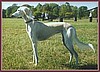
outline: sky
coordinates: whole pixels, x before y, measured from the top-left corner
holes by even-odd
[[[42,1],[44,2],[2,2],[2,9],[7,9],[10,5],[11,7],[13,3],[14,5],[14,3],[18,5],[19,6],[23,5],[24,4],[28,4],[32,6],[36,7],[38,3],[42,4],[42,5],[46,3],[55,3],[59,5],[65,4],[65,1],[62,1],[58,2],[60,1],[56,2],[48,2]],[[87,6],[89,10],[90,9],[91,9],[98,6],[98,2],[96,1],[82,2],[74,2],[76,1],[72,2],[67,1],[69,4],[70,2],[70,5],[79,7],[82,6]]]

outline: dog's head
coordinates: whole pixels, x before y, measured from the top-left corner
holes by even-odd
[[[17,17],[18,17],[31,16],[32,16],[32,12],[31,11],[28,7],[22,6],[18,8],[16,12],[11,15]]]

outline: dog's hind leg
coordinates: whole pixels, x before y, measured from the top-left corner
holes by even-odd
[[[66,40],[64,37],[63,32],[62,34],[62,40],[64,45],[69,51],[70,56],[69,63],[71,64],[73,58],[73,54],[68,48],[65,42]]]
[[[66,32],[66,29],[64,29],[62,34],[63,38],[63,40],[65,47],[69,50],[70,54],[70,58],[69,62],[71,63],[73,56],[74,55],[76,60],[76,64],[78,64],[78,55],[74,49],[73,45],[72,36],[72,30],[69,28]]]
[[[76,61],[76,66],[78,63],[78,55],[74,49],[72,42],[72,40],[71,39],[67,39],[66,42],[67,49],[70,51],[70,59],[69,61],[71,64],[73,56],[74,54]]]

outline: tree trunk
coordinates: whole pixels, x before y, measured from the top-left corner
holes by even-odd
[[[62,22],[63,22],[63,18],[60,18],[59,21]]]

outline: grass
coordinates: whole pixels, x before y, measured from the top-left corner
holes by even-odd
[[[25,24],[23,20],[21,19],[4,18],[3,20],[2,18],[2,70],[74,70],[82,70],[87,69],[92,70],[90,69],[96,70],[98,66],[97,67],[98,59],[98,51],[97,53],[98,41],[97,28],[98,25],[95,19],[94,18],[93,22],[89,22],[88,19],[79,20],[76,22],[75,22],[72,20],[64,20],[67,22],[72,24],[77,30],[77,34],[79,39],[83,42],[87,43],[91,43],[93,44],[96,51],[94,54],[92,50],[80,50],[76,45],[74,46],[79,56],[79,65],[80,66],[76,67],[72,65],[71,67],[68,63],[65,63],[69,61],[69,53],[67,49],[66,49],[62,43],[62,41],[61,34],[57,34],[51,37],[47,40],[43,41],[40,41],[38,44],[38,49],[39,63],[36,67],[32,64],[30,64],[28,63],[32,61],[32,48],[31,43],[29,39],[25,29],[26,29],[24,24]],[[73,63],[75,63],[75,59],[73,59]]]

